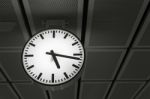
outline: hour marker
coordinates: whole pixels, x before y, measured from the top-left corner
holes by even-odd
[[[67,33],[64,37],[65,40],[68,35]]]
[[[40,35],[41,39],[44,39],[43,35],[41,33]]]
[[[53,31],[53,38],[55,38],[55,31]]]
[[[65,71],[64,74],[67,79],[69,78],[69,77]]]
[[[32,46],[35,47],[35,44],[32,43],[28,43]]]
[[[78,42],[76,42],[72,44],[72,46],[76,45]]]
[[[33,57],[33,55],[31,54],[29,55],[25,55],[25,57]]]
[[[80,53],[75,53],[72,55],[77,56],[83,55]]]
[[[54,74],[52,74],[52,79],[51,77],[53,83],[54,81]]]
[[[40,73],[37,78],[39,80],[42,75],[42,73]]]
[[[34,67],[34,65],[31,65],[31,66],[27,68],[28,70]]]
[[[80,68],[76,65],[75,64],[71,65],[76,68]]]

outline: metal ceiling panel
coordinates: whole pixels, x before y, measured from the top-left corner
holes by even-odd
[[[5,81],[5,79],[0,71],[0,82],[3,81]]]
[[[124,80],[146,80],[150,79],[150,61],[149,63],[150,55],[150,50],[143,49],[143,50],[138,49],[136,50],[132,50],[127,60],[126,61],[124,68],[123,68],[119,77],[119,79]]]
[[[11,81],[30,81],[30,79],[26,73],[25,75],[25,71],[23,69],[21,61],[21,52],[13,52],[9,51],[11,52],[0,52],[0,61],[1,65],[0,67],[1,67],[5,70],[9,77],[10,77]]]
[[[67,87],[60,90],[52,91],[51,90],[51,94],[50,94],[52,98],[53,99],[61,99],[59,98],[64,99],[76,99],[77,86],[77,82],[76,84],[73,84]]]
[[[0,84],[0,99],[17,99],[17,98],[14,93],[11,89],[8,84]]]
[[[112,90],[112,94],[111,92],[109,99],[134,99],[132,98],[137,91],[141,86],[142,85],[144,84],[141,82],[116,82]]]
[[[149,23],[140,41],[138,45],[141,46],[146,46],[150,47],[150,23]]]
[[[18,22],[16,14],[12,4],[11,0],[1,0],[0,3],[0,14],[1,12],[0,17],[0,33],[1,31],[0,36],[0,49],[3,48],[9,48],[22,47],[22,45],[23,45],[25,41],[24,42],[24,37],[22,33],[22,30],[20,28],[19,22]]]
[[[92,50],[87,50],[87,57],[86,61],[85,66],[86,67],[84,73],[85,71],[83,78],[85,80],[109,80],[113,79],[114,74],[120,63],[120,61],[121,61],[124,54],[123,50],[110,50],[94,49]]]
[[[89,9],[89,13],[87,30],[86,37],[86,46],[89,47],[127,47],[132,36],[135,32],[136,27],[137,29],[137,24],[139,24],[139,21],[144,11],[143,10],[147,4],[148,0],[125,0],[90,0]],[[141,11],[142,13],[140,13]]]
[[[82,83],[81,90],[81,98],[79,99],[94,99],[92,98],[97,99],[103,99],[104,96],[106,92],[109,85],[109,83],[105,82],[107,83],[103,82],[105,83],[101,82],[97,83],[99,82],[95,83],[97,82],[94,83],[88,82],[83,82],[85,83]]]
[[[18,90],[20,94],[23,99],[45,99],[46,97],[45,93],[44,92],[41,87],[36,85],[37,84],[27,84],[23,83],[25,84],[15,84],[15,85]]]
[[[140,96],[136,99],[149,99],[150,97],[150,83],[148,83],[148,84],[144,89],[138,96]]]
[[[135,44],[135,47],[150,47],[150,32],[149,34],[150,30],[150,11],[149,13],[150,9],[150,7],[148,10],[149,14],[147,16],[145,21],[143,25],[143,28],[141,30],[139,35]]]

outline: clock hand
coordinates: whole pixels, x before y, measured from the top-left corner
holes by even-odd
[[[63,57],[73,59],[78,60],[82,60],[80,58],[69,56],[60,54],[56,54],[55,52],[55,56]],[[45,52],[47,53],[46,54],[51,55],[53,54],[49,52]]]
[[[60,66],[56,57],[56,55],[55,55],[53,50],[51,50],[51,54],[56,65],[59,70],[60,68]]]

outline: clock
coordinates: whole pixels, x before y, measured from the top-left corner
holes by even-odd
[[[24,69],[27,74],[35,81],[42,84],[49,85],[57,85],[69,82],[70,81],[73,79],[80,73],[84,63],[85,55],[84,48],[81,43],[79,39],[73,34],[67,31],[59,29],[50,29],[43,31],[34,35],[25,45],[22,54],[22,60]]]

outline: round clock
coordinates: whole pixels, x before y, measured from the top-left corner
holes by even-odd
[[[51,85],[57,85],[62,84],[68,82],[76,76],[81,70],[83,66],[85,56],[84,49],[79,39],[73,34],[67,31],[58,29],[49,29],[36,34],[27,42],[23,50],[22,56],[23,66],[27,74],[34,80],[42,84]]]

